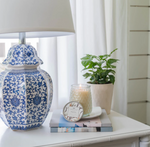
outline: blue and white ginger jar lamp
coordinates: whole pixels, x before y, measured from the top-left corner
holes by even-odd
[[[24,130],[32,128],[39,127],[45,120],[51,105],[53,92],[52,81],[49,75],[38,67],[42,62],[39,58],[35,49],[31,46],[25,44],[25,38],[34,38],[53,37],[71,35],[75,33],[70,4],[70,0],[26,0],[12,0],[14,1],[6,0],[0,0],[0,39],[13,38],[20,38],[20,45],[13,46],[9,51],[6,60],[2,63],[6,66],[6,70],[0,74],[0,116],[4,122],[7,126],[14,130]]]
[[[2,64],[6,66],[6,70],[0,74],[0,116],[4,123],[13,130],[25,130],[41,126],[46,118],[51,106],[53,94],[53,87],[52,80],[49,74],[39,68],[38,66],[43,63],[41,59],[37,56],[37,52],[31,45],[22,44],[10,47],[7,57]]]

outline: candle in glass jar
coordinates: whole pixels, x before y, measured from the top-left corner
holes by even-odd
[[[85,85],[81,84],[83,85],[72,85],[71,90],[70,97],[70,101],[76,101],[80,103],[83,107],[83,117],[86,116],[87,116],[91,113],[92,109],[92,103],[91,94],[91,90],[89,85]]]

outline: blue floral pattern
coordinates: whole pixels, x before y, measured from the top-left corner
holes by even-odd
[[[45,116],[45,119],[47,117],[48,113],[50,110],[51,105],[52,101],[53,93],[53,85],[52,80],[49,74],[43,70],[39,69],[39,70],[41,73],[41,74],[45,76],[46,81],[49,81],[47,85],[48,87],[48,101],[47,110],[48,110]]]
[[[52,80],[48,73],[42,70],[38,67],[38,69],[34,68],[35,69],[28,69],[12,70],[14,69],[5,70],[4,72],[0,73],[0,90],[2,89],[2,91],[0,91],[0,118],[4,121],[5,124],[13,130],[25,130],[41,126],[46,118],[50,109],[52,101],[53,93],[53,87]],[[7,58],[4,62],[5,64],[9,66],[10,64],[14,66],[15,69],[18,65],[25,66],[29,63],[34,64],[34,60],[32,60],[32,59],[36,58],[38,63],[37,62],[38,65],[40,60],[38,60],[36,51],[28,48],[26,44],[26,50],[20,50],[21,46],[24,46],[22,45],[17,45],[19,46],[12,47],[9,51]],[[19,63],[22,59],[23,63]],[[28,59],[23,61],[22,58],[23,59]]]
[[[49,110],[48,107],[50,107],[52,99],[52,97],[50,94],[50,99],[48,99],[48,89],[47,85],[49,82],[44,78],[43,73],[41,74],[39,70],[21,70],[17,71],[15,70],[11,70],[5,77],[3,84],[3,104],[6,117],[8,123],[11,128],[16,130],[17,129],[24,129],[24,130],[35,127],[39,126],[43,123],[45,119],[45,114],[46,116]]]
[[[40,98],[37,94],[33,100],[33,102],[35,105],[39,105],[41,102],[41,96]]]
[[[20,102],[20,101],[15,95],[11,100],[11,104],[16,107],[19,106]]]
[[[7,56],[7,57],[3,62],[4,65],[11,66],[37,66],[44,63],[43,62],[37,55],[37,53],[35,49],[35,48],[30,45],[20,44],[21,45],[16,45],[9,49]]]
[[[2,90],[0,92],[0,117],[7,126],[9,126],[6,119],[3,105],[2,94]],[[8,71],[6,69],[5,71],[0,73],[0,89],[2,89],[2,84],[3,80],[5,76],[5,74],[6,76]]]

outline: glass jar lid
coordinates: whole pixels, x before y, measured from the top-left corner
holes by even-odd
[[[83,107],[79,102],[75,101],[71,101],[65,105],[63,109],[63,115],[66,120],[72,122],[76,122],[80,120],[82,118],[83,114]]]

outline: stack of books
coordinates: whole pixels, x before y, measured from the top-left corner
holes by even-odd
[[[113,130],[112,124],[109,119],[105,110],[105,109],[102,110],[102,114],[99,116],[94,118],[81,120],[77,122],[70,122],[66,120],[65,119],[62,114],[62,109],[57,109],[59,110],[54,110],[52,116],[51,120],[49,126],[50,124],[50,132],[53,133],[59,133],[76,132],[112,132]]]

